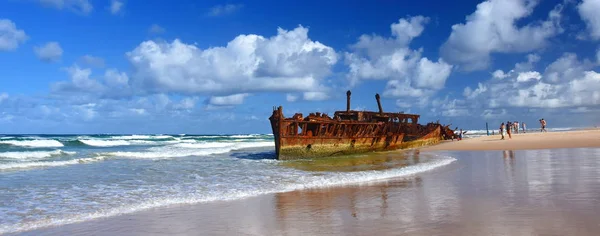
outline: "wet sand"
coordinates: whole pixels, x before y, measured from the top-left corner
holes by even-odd
[[[469,138],[458,141],[445,141],[440,144],[420,149],[429,151],[436,150],[514,150],[537,149],[566,148],[600,147],[600,129],[587,129],[589,130],[568,131],[564,132],[526,133],[513,134],[511,140],[505,134],[505,140],[501,140],[501,135],[493,135],[474,138]]]
[[[457,161],[449,165],[413,176],[348,186],[263,195],[234,201],[175,206],[162,208],[109,218],[27,232],[23,235],[600,235],[600,148],[581,148],[576,149],[521,150],[515,151],[455,151],[434,153],[455,157]]]

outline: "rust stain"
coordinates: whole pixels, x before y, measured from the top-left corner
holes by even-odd
[[[304,117],[302,113],[297,113],[288,119],[283,116],[283,110],[281,106],[274,108],[270,120],[275,140],[276,157],[281,160],[302,158],[323,157],[341,154],[347,154],[373,151],[398,149],[422,142],[426,145],[430,142],[455,138],[454,130],[437,122],[431,122],[424,125],[418,124],[419,115],[413,114],[384,112],[381,105],[379,93],[375,95],[378,105],[379,112],[367,111],[354,111],[350,109],[350,100],[351,92],[347,91],[346,111],[336,111],[333,116],[316,112]]]

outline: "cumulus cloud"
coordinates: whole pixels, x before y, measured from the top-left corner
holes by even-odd
[[[319,101],[326,100],[330,97],[329,96],[327,93],[323,92],[304,92],[303,95],[303,99],[309,101]]]
[[[411,97],[428,96],[443,88],[446,80],[450,74],[453,67],[440,59],[436,63],[421,55],[423,49],[413,50],[409,48],[410,42],[422,33],[429,18],[421,16],[403,18],[390,26],[392,37],[386,38],[376,35],[361,35],[358,42],[351,46],[353,51],[345,54],[346,63],[350,70],[348,76],[352,85],[357,84],[360,80],[377,79],[383,79],[388,80],[384,96],[399,97]]]
[[[0,103],[4,102],[3,101],[8,99],[9,95],[6,93],[0,93]]]
[[[240,10],[243,6],[243,4],[227,4],[225,5],[217,5],[211,8],[207,14],[209,16],[219,16],[231,14],[236,12]]]
[[[520,71],[516,68],[509,72],[507,78],[503,80],[497,80],[493,78],[486,82],[478,88],[486,88],[484,92],[479,93],[471,92],[465,92],[465,97],[475,103],[479,103],[484,102],[483,107],[496,108],[518,107],[527,108],[551,108],[593,106],[600,105],[600,74],[592,70],[592,63],[586,60],[579,60],[575,54],[569,53],[565,54],[547,66],[543,74],[536,71]],[[471,89],[467,87],[466,91]]]
[[[563,6],[559,3],[548,15],[548,19],[544,21],[531,23],[518,27],[517,22],[531,15],[535,6],[537,5],[537,1],[523,0],[488,0],[477,5],[477,10],[466,18],[466,23],[453,25],[451,34],[441,48],[442,57],[451,64],[459,65],[461,69],[469,71],[484,69],[490,65],[490,53],[519,53],[532,51],[546,46],[549,38],[563,32],[560,22]]]
[[[166,30],[162,27],[156,24],[152,24],[148,31],[148,32],[152,34],[161,34],[165,32]]]
[[[6,19],[0,19],[0,51],[9,51],[17,49],[19,45],[25,42],[28,38],[28,37],[23,30],[17,28],[15,23],[10,20]]]
[[[92,70],[88,68],[82,68],[75,64],[70,67],[64,68],[69,77],[69,81],[60,81],[51,85],[52,92],[59,95],[62,94],[66,94],[70,95],[77,94],[90,98],[115,98],[131,96],[133,94],[129,85],[129,77],[126,73],[113,69],[106,69],[104,75],[97,78],[92,78]]]
[[[92,67],[101,68],[105,66],[105,62],[103,58],[90,55],[84,55],[79,59],[79,63],[80,63],[83,65],[91,66]]]
[[[114,15],[119,14],[121,11],[122,13],[122,7],[123,9],[124,3],[122,1],[116,0],[111,0],[110,9],[109,7],[110,12]]]
[[[294,102],[298,100],[298,96],[293,94],[286,94],[286,101],[290,102]]]
[[[65,9],[67,9],[80,14],[86,14],[90,13],[93,9],[93,5],[88,1],[90,0],[39,0],[42,4],[51,7],[53,7],[60,10]]]
[[[38,46],[34,47],[34,51],[38,58],[42,61],[50,63],[59,61],[63,53],[63,50],[58,42],[48,42],[42,46]]]
[[[590,36],[594,39],[600,39],[600,15],[597,13],[600,12],[600,1],[596,0],[584,0],[576,7],[579,13],[581,18],[586,22],[587,26]]]
[[[244,93],[240,93],[242,94],[236,94],[225,96],[213,96],[209,98],[208,103],[211,105],[221,106],[236,105],[242,104],[244,100],[250,94]]]
[[[225,95],[270,91],[287,92],[321,92],[327,88],[322,83],[323,79],[331,73],[331,68],[337,61],[337,55],[334,49],[321,43],[308,38],[308,29],[300,26],[290,31],[282,29],[277,29],[277,35],[269,38],[258,35],[239,35],[225,46],[209,48],[203,50],[193,45],[184,43],[177,39],[169,43],[165,42],[145,41],[126,55],[133,68],[131,76],[131,83],[140,89],[151,93],[161,92],[166,93]]]

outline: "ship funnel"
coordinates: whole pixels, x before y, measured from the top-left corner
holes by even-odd
[[[375,97],[377,101],[379,112],[381,115],[383,112],[383,111],[380,100],[380,95],[377,93],[375,96]]]
[[[349,89],[346,94],[347,96],[347,107],[346,112],[349,112],[350,110],[350,104],[351,92]]]

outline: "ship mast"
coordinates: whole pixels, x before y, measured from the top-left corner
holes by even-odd
[[[380,95],[377,93],[375,96],[375,97],[377,101],[379,112],[381,116],[383,113],[382,105],[381,104],[380,99]]]
[[[349,112],[350,110],[350,106],[351,92],[349,89],[346,94],[347,96],[347,107],[346,112]]]

